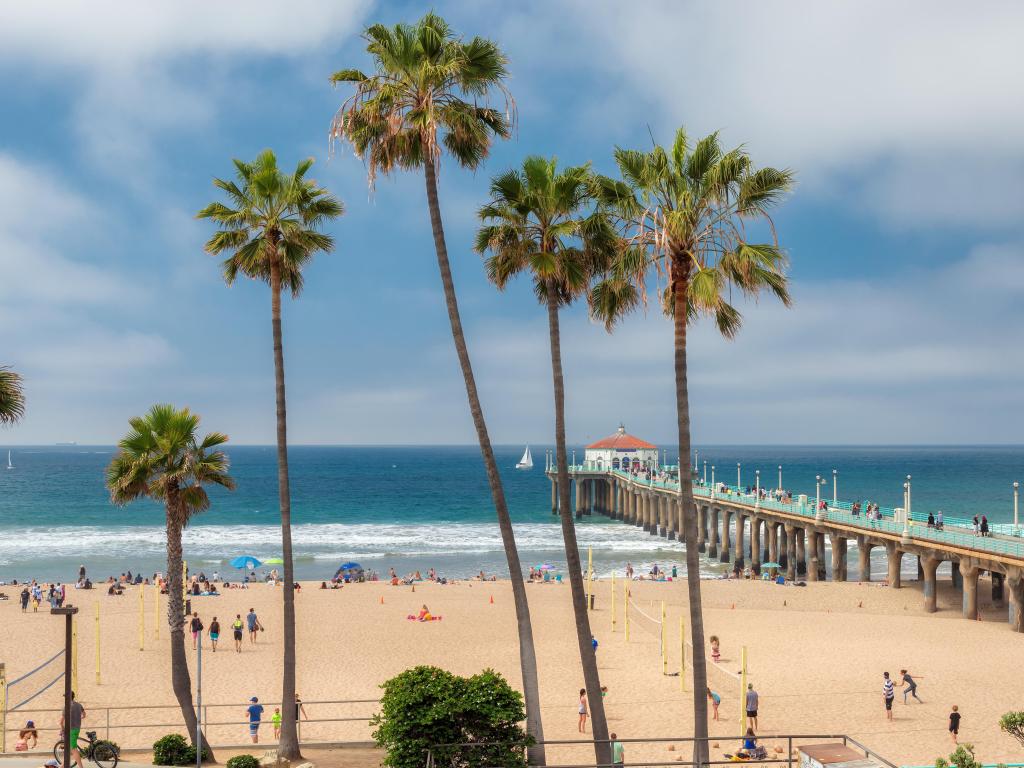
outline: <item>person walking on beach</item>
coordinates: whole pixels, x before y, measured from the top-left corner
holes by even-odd
[[[212,651],[216,652],[220,631],[220,625],[216,616],[214,616],[209,627],[209,633]]]
[[[757,693],[753,688],[752,683],[748,683],[745,700],[746,717],[751,728],[756,732],[758,728],[758,709],[759,697]]]
[[[957,705],[953,705],[952,710],[949,716],[949,723],[948,728],[953,743],[958,745],[958,735],[961,717]]]
[[[713,714],[712,718],[715,722],[719,720],[719,706],[721,702],[721,698],[719,694],[713,691],[708,686],[707,691],[707,696],[712,704]]]
[[[273,737],[275,740],[279,740],[282,717],[281,711],[279,707],[275,707],[274,713],[272,715]]]
[[[906,669],[901,669],[902,683],[907,686],[903,691],[905,705],[908,703],[907,698],[908,694],[913,696],[919,703],[923,703],[916,693],[917,687],[916,683]]]
[[[591,640],[592,648],[595,655],[596,657],[596,652],[598,648],[598,641],[597,641],[595,636],[592,635]]]
[[[264,710],[263,706],[258,703],[258,698],[254,696],[250,700],[250,706],[246,709],[249,723],[249,731],[251,738],[253,744],[258,743],[258,733],[261,722],[262,714]]]
[[[193,616],[190,623],[190,627],[193,643],[193,650],[197,649],[197,643],[201,643],[201,633],[204,627],[203,623],[199,618],[197,612],[193,612]]]
[[[888,672],[883,672],[883,694],[886,712],[886,716],[889,721],[893,720],[892,707],[895,693],[894,688],[894,684],[890,677]]]
[[[611,747],[613,766],[624,766],[624,748],[622,743],[617,740],[617,734],[613,732],[608,735],[611,741]]]
[[[28,604],[29,602],[30,594],[27,584],[23,589],[20,594],[20,599],[21,609],[22,613],[26,613]]]
[[[586,694],[586,689],[580,689],[578,712],[579,716],[578,725],[578,731],[581,733],[586,733],[586,723],[588,712]]]
[[[246,619],[250,640],[252,644],[256,644],[257,633],[263,629],[263,628],[253,608],[252,607],[247,615]]]
[[[240,614],[236,614],[236,618],[232,625],[235,648],[236,652],[241,652],[243,636],[243,628],[244,624]]]
[[[295,693],[295,718],[296,722],[299,722],[300,718],[308,720],[308,715],[305,710],[303,703],[298,693]]]
[[[80,768],[84,768],[80,751],[78,745],[79,734],[82,726],[82,722],[86,715],[84,708],[79,702],[75,700],[75,694],[72,690],[71,695],[69,729],[70,759],[70,764],[77,764]],[[60,720],[60,729],[62,734],[64,727],[64,716],[62,712]]]

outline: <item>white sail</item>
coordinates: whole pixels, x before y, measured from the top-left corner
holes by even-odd
[[[13,469],[14,467],[11,456],[11,451],[9,450],[8,454],[8,458],[7,469]]]
[[[517,469],[528,469],[533,467],[533,462],[529,446],[526,446],[524,453],[520,461],[516,466]]]

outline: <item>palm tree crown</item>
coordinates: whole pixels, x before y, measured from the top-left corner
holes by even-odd
[[[302,271],[316,252],[327,252],[333,248],[333,238],[319,230],[325,223],[345,212],[342,203],[306,176],[314,161],[310,158],[299,162],[294,172],[289,175],[279,170],[274,152],[265,149],[251,164],[235,159],[237,181],[215,179],[213,184],[226,193],[231,205],[215,201],[199,212],[198,217],[212,219],[222,227],[206,243],[206,250],[213,255],[230,253],[223,263],[224,278],[231,285],[239,273],[271,284],[274,262],[280,270],[281,286],[296,296],[301,292],[303,282]]]
[[[665,312],[672,314],[674,285],[685,280],[688,317],[711,316],[722,334],[731,338],[740,328],[742,317],[731,300],[733,286],[743,295],[755,296],[766,289],[788,306],[790,302],[785,274],[787,259],[778,245],[768,211],[792,188],[793,173],[772,168],[754,169],[743,147],[723,152],[716,132],[691,145],[683,128],[678,129],[670,152],[659,145],[647,152],[617,148],[614,155],[623,180],[600,179],[602,201],[613,210],[625,230],[624,248],[607,278],[596,286],[591,299],[595,315],[609,326],[647,297],[644,288],[649,270],[653,269],[657,278],[668,278],[661,300]],[[757,219],[767,223],[772,242],[754,244],[748,240],[748,225]]]
[[[0,425],[9,425],[18,421],[24,416],[25,401],[22,386],[22,379],[20,375],[6,367],[0,366]]]
[[[235,482],[228,474],[229,458],[217,448],[228,441],[228,436],[217,432],[209,433],[200,439],[197,433],[201,418],[187,409],[179,410],[170,405],[153,405],[147,415],[129,420],[131,430],[119,443],[119,450],[107,470],[107,484],[114,504],[124,505],[143,496],[167,502],[169,494],[178,493],[181,504],[177,510],[168,509],[168,513],[177,516],[176,523],[184,527],[192,516],[209,508],[209,498],[203,485],[213,484],[234,490]]]
[[[331,126],[331,138],[349,141],[357,154],[366,160],[371,183],[379,172],[386,174],[396,168],[408,169],[422,166],[429,157],[435,164],[444,148],[465,167],[476,168],[488,153],[493,136],[509,138],[514,120],[514,105],[502,82],[507,75],[507,59],[494,42],[477,36],[467,42],[457,37],[442,17],[429,12],[415,24],[373,25],[364,30],[364,38],[374,63],[374,72],[368,75],[357,69],[344,69],[332,74],[331,83],[353,83],[356,91],[342,104]],[[501,93],[506,104],[503,111],[478,103],[487,99],[494,90]]]
[[[592,278],[607,268],[615,246],[615,232],[603,210],[593,207],[593,179],[588,166],[567,167],[559,173],[556,160],[532,155],[524,160],[521,171],[511,170],[495,177],[491,184],[492,201],[480,208],[478,215],[484,223],[477,232],[475,248],[479,253],[492,252],[485,265],[489,279],[500,289],[504,289],[510,280],[522,273],[529,272],[533,276],[537,298],[546,303],[549,291],[553,291],[558,306],[564,306],[588,290]]]

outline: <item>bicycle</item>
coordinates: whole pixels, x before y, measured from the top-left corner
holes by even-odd
[[[82,745],[80,736],[78,747],[83,759],[88,759],[101,768],[116,768],[119,760],[119,752],[117,746],[109,741],[96,739],[96,731],[85,731],[86,744]],[[53,753],[58,765],[64,766],[64,747],[63,738],[54,745]]]

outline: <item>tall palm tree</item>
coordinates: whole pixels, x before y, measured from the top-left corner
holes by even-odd
[[[734,287],[739,295],[754,297],[767,290],[788,306],[790,301],[785,273],[786,259],[779,246],[769,212],[792,186],[793,173],[772,168],[755,169],[743,148],[723,152],[716,132],[692,145],[681,127],[668,151],[658,144],[649,152],[616,149],[614,156],[623,180],[601,179],[601,199],[615,212],[623,228],[623,240],[618,259],[604,280],[594,287],[591,301],[594,313],[609,327],[645,299],[645,286],[651,277],[664,286],[661,296],[663,310],[673,319],[678,439],[681,460],[690,455],[690,421],[687,382],[687,326],[692,320],[710,315],[723,337],[733,338],[741,326],[741,315],[732,303]],[[706,689],[707,679],[695,515],[692,511],[692,476],[680,466],[680,494],[688,513],[683,516],[693,661],[695,738],[694,765],[708,761]],[[762,222],[753,232],[768,234],[770,242],[749,242],[747,226]]]
[[[554,396],[556,457],[561,527],[565,549],[579,651],[590,705],[597,764],[611,764],[605,714],[585,595],[581,562],[571,505],[565,431],[564,384],[560,346],[559,310],[588,291],[592,278],[606,269],[615,245],[615,232],[604,212],[593,205],[592,181],[588,166],[570,167],[558,172],[556,160],[531,155],[523,163],[521,171],[510,170],[493,178],[490,189],[492,200],[478,211],[484,224],[477,232],[476,251],[493,254],[485,261],[488,278],[502,291],[518,274],[531,274],[537,297],[547,308]]]
[[[363,32],[374,67],[372,75],[353,68],[338,71],[330,78],[334,84],[351,83],[356,91],[342,104],[331,126],[331,138],[347,140],[366,163],[371,185],[378,174],[387,174],[397,169],[423,169],[433,240],[452,334],[490,487],[508,564],[516,611],[528,734],[538,742],[543,740],[533,633],[522,570],[504,492],[482,410],[461,321],[448,255],[437,190],[437,174],[442,154],[447,151],[461,166],[475,170],[487,155],[494,138],[508,138],[512,128],[511,100],[503,82],[507,74],[507,58],[494,42],[477,36],[469,41],[457,36],[442,18],[430,12],[414,24],[372,25]],[[540,765],[544,758],[542,745],[530,748],[530,762]],[[500,112],[486,102],[496,93],[503,97],[506,109]]]
[[[296,657],[295,638],[294,574],[292,549],[285,382],[281,320],[281,289],[290,289],[293,298],[299,295],[303,286],[303,269],[317,252],[330,252],[333,248],[333,238],[321,231],[322,226],[343,214],[343,204],[306,175],[314,161],[310,158],[299,162],[293,173],[284,173],[278,167],[274,153],[268,149],[259,154],[253,164],[234,159],[238,182],[215,179],[213,183],[227,195],[230,205],[215,201],[199,212],[198,217],[211,219],[221,227],[205,245],[211,255],[228,254],[223,263],[224,280],[231,285],[239,274],[268,283],[271,290],[272,327],[275,380],[279,502],[282,531],[284,642],[282,702],[294,701]],[[283,706],[278,755],[291,761],[300,757],[295,707]]]
[[[24,416],[25,402],[21,376],[17,373],[4,366],[0,366],[0,425],[10,425],[20,420]]]
[[[179,410],[170,405],[154,405],[145,416],[132,418],[129,422],[131,429],[119,443],[119,450],[107,468],[106,483],[115,504],[124,505],[143,497],[163,502],[165,509],[167,560],[168,619],[171,638],[171,670],[172,686],[190,738],[195,742],[196,718],[185,648],[182,549],[182,532],[193,516],[208,509],[210,501],[204,486],[213,484],[234,490],[235,482],[228,474],[229,459],[218,447],[229,441],[226,435],[214,432],[199,438],[200,417],[186,409]],[[214,759],[203,733],[199,739],[209,752],[208,759]]]

